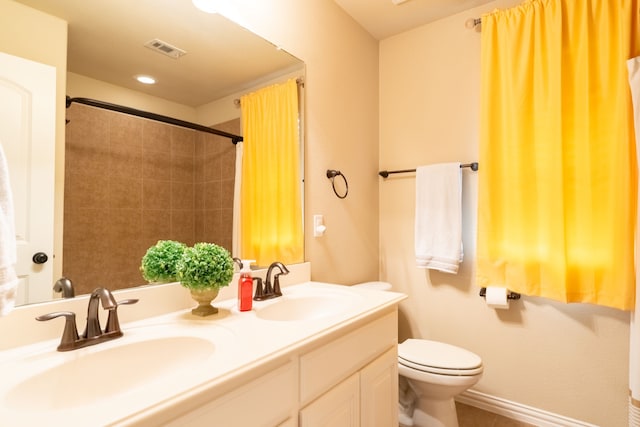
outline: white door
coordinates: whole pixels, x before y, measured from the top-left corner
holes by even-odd
[[[6,54],[0,52],[0,141],[7,158],[14,201],[17,248],[17,259],[16,272],[19,279],[17,304],[30,303],[51,300],[53,293],[53,234],[54,192],[56,92],[56,71],[54,67]]]

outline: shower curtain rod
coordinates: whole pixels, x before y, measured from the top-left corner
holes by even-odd
[[[296,84],[297,84],[299,88],[300,86],[304,88],[304,81],[303,77],[300,77],[296,79]],[[233,100],[233,102],[236,107],[240,107],[241,105],[241,100],[238,98],[237,98]]]
[[[416,172],[416,169],[404,169],[406,170],[380,171],[379,174],[381,177],[386,178],[391,174],[405,173]],[[462,164],[461,163],[460,168],[469,168],[474,171],[478,170],[479,166],[478,162],[471,162],[473,163]]]
[[[158,114],[106,102],[85,98],[73,98],[66,96],[66,107],[69,108],[73,102],[127,114],[148,119],[199,131],[217,135],[231,139],[232,144],[236,144],[244,139],[242,136],[237,135],[205,126],[189,122]]]

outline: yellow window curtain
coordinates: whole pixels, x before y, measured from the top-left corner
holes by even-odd
[[[302,222],[300,160],[298,117],[298,96],[296,80],[292,79],[283,84],[273,85],[241,97],[241,104],[244,142],[242,168],[240,231],[241,255],[242,259],[255,259],[258,265],[266,266],[275,261],[287,263],[302,262],[304,241]]]
[[[481,118],[478,220],[478,285],[505,286],[520,293],[568,302],[594,303],[626,310],[633,308],[635,291],[634,266],[634,241],[636,198],[636,169],[632,114],[625,60],[638,54],[637,7],[636,0],[530,0],[514,8],[483,16],[481,42]]]

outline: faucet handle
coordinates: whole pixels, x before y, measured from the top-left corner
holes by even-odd
[[[275,274],[274,277],[274,287],[273,291],[275,295],[279,296],[283,296],[280,288],[279,277],[281,275],[286,275],[290,272],[287,267],[283,264],[279,262],[275,265],[280,269],[280,273]]]
[[[282,296],[282,293],[279,281],[279,276],[288,274],[288,272],[289,271],[281,273],[275,274],[274,279],[273,290],[274,294],[278,296]]]
[[[264,284],[263,295],[264,299],[272,298],[273,296],[273,288],[271,282],[269,278],[264,279]]]
[[[59,317],[65,317],[65,325],[59,346],[56,348],[60,351],[64,351],[71,350],[75,348],[74,344],[79,340],[76,323],[76,316],[74,312],[62,311],[60,312],[53,312],[36,317],[36,320],[41,321],[47,321]]]
[[[131,305],[136,303],[139,302],[139,299],[127,299],[118,301],[117,300],[116,307],[120,305]]]
[[[252,281],[257,282],[256,288],[255,289],[255,293],[253,299],[257,301],[259,301],[265,299],[264,296],[263,280],[259,277],[254,277]]]
[[[120,328],[119,321],[117,313],[117,308],[121,305],[129,305],[137,303],[140,300],[136,299],[124,299],[126,300],[117,301],[115,307],[109,309],[106,328],[105,329],[105,334],[109,333],[113,333],[115,335],[121,335],[123,334]]]

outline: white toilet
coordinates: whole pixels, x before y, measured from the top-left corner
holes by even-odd
[[[483,368],[481,357],[467,350],[441,342],[421,339],[408,339],[402,343],[398,345],[398,369],[401,379],[405,379],[417,398],[412,416],[401,412],[401,425],[420,427],[458,427],[454,397],[476,384],[482,376]],[[391,290],[391,284],[384,282],[368,282],[356,286],[371,288],[381,290]]]

